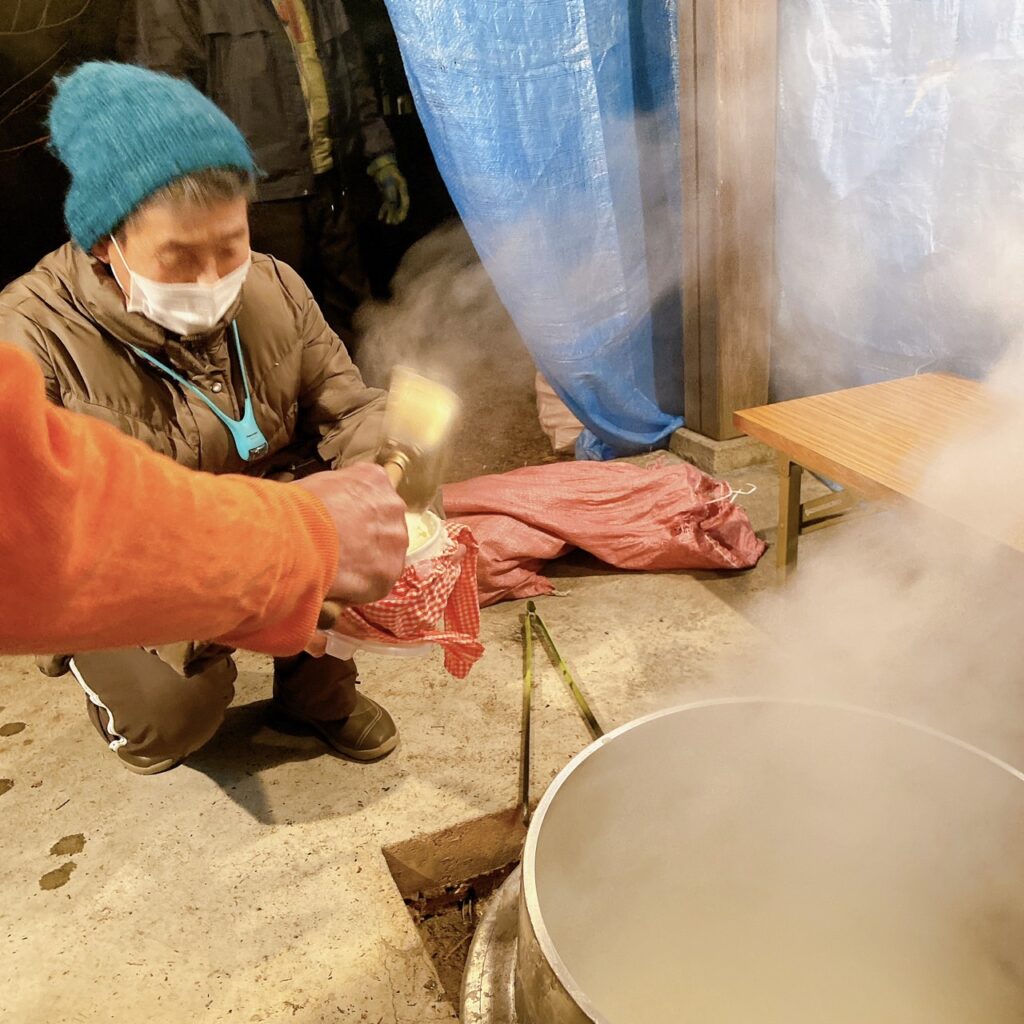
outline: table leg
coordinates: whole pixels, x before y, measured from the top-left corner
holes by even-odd
[[[777,538],[776,542],[778,567],[783,570],[793,569],[796,565],[801,521],[801,494],[802,468],[781,453],[778,457],[779,483],[779,514]]]

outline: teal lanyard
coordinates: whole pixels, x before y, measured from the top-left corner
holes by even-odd
[[[129,347],[141,358],[192,392],[205,403],[229,431],[239,456],[244,460],[251,461],[267,453],[268,443],[256,420],[243,354],[236,322],[231,323],[245,394],[243,417],[239,421],[229,417],[193,383],[140,348],[129,343]]]

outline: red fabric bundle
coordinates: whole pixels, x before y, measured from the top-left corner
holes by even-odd
[[[468,526],[450,522],[445,524],[449,540],[448,550],[442,555],[410,564],[386,598],[372,604],[344,609],[334,628],[337,633],[359,640],[369,640],[394,646],[416,646],[427,642],[439,644],[445,650],[445,668],[453,677],[463,679],[485,651],[480,640],[480,603],[477,591],[478,544]],[[437,628],[443,614],[444,630]]]
[[[643,467],[627,463],[571,462],[524,468],[500,475],[485,476],[443,487],[446,515],[470,526],[480,546],[478,576],[481,605],[553,593],[553,584],[538,573],[544,563],[578,547],[618,568],[639,570],[740,569],[755,566],[766,546],[755,534],[744,510],[732,503],[730,486],[683,462]]]

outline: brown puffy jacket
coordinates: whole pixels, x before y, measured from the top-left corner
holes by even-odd
[[[378,445],[384,394],[365,385],[342,343],[325,322],[306,286],[292,269],[269,256],[256,254],[238,302],[211,334],[179,338],[140,315],[126,311],[122,295],[107,266],[69,243],[44,258],[36,267],[0,292],[0,337],[28,351],[42,366],[50,400],[71,410],[103,419],[184,465],[209,472],[284,476],[313,457],[337,467],[371,456]],[[270,446],[267,455],[251,465],[239,457],[227,429],[199,397],[141,359],[127,345],[134,344],[167,363],[204,392],[229,418],[242,418],[244,393],[229,325],[235,318],[246,361],[256,418]]]

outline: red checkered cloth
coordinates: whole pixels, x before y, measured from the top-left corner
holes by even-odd
[[[394,646],[415,646],[427,642],[439,644],[445,651],[445,669],[456,678],[465,678],[485,651],[480,639],[480,616],[477,583],[478,544],[467,526],[456,523],[445,523],[448,540],[447,550],[437,557],[414,563],[407,568],[387,597],[373,604],[344,609],[334,628],[335,632],[360,640],[370,640]],[[444,630],[437,628],[443,616]],[[459,557],[460,545],[466,553]]]

